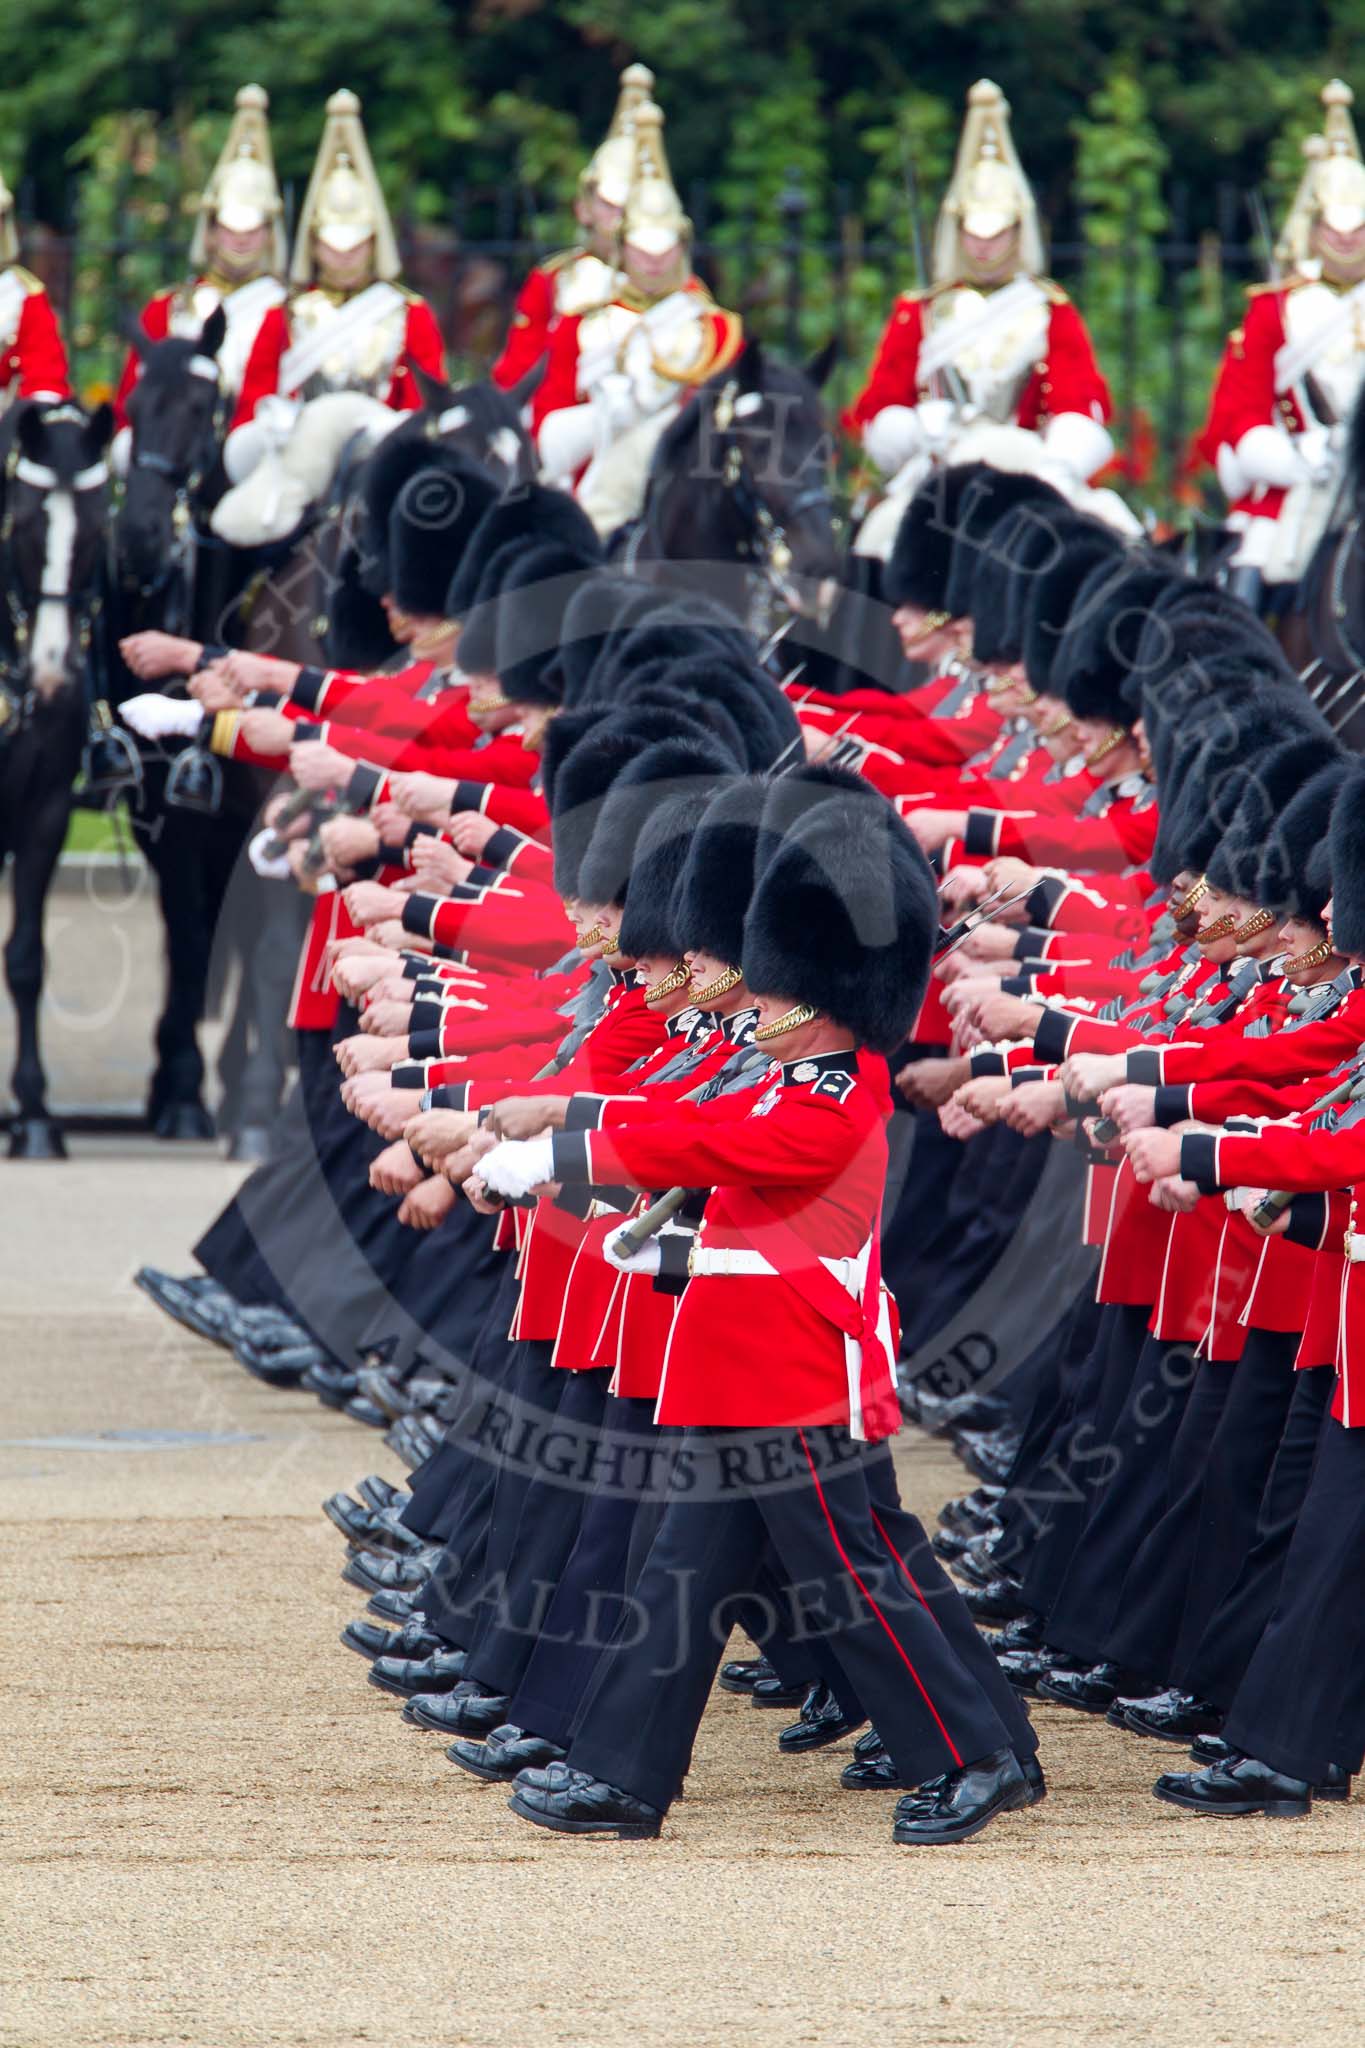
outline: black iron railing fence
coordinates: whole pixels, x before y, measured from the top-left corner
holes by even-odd
[[[1049,268],[1082,307],[1112,392],[1121,486],[1135,503],[1166,517],[1187,512],[1210,486],[1190,456],[1225,336],[1240,321],[1246,286],[1265,276],[1263,255],[1248,241],[1244,195],[1230,186],[1217,192],[1213,228],[1189,229],[1186,195],[1172,194],[1169,235],[1155,241],[1130,228],[1102,247],[1074,220],[1051,246]],[[794,178],[765,216],[715,218],[707,186],[689,189],[697,266],[721,301],[741,313],[751,331],[794,356],[813,352],[833,333],[841,345],[829,395],[841,409],[857,393],[895,293],[916,283],[909,239],[867,230],[850,192],[836,191],[813,206]],[[443,221],[399,224],[407,280],[430,299],[441,323],[454,370],[477,375],[496,355],[519,283],[532,264],[569,239],[569,224],[541,205],[537,195],[513,184],[492,194],[456,188]],[[189,229],[167,209],[117,209],[115,234],[82,234],[74,193],[67,226],[31,227],[24,258],[48,283],[70,342],[78,388],[93,396],[116,381],[127,329],[152,291],[182,276]]]

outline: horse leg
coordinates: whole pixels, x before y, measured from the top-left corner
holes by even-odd
[[[149,1090],[148,1119],[156,1135],[169,1139],[210,1138],[214,1126],[201,1097],[205,1068],[196,1033],[204,1012],[214,919],[203,885],[203,832],[208,820],[160,802],[160,786],[144,785],[144,811],[138,834],[157,879],[165,940],[166,985],[163,1009],[155,1031],[157,1062]]]
[[[13,924],[4,952],[5,976],[17,1019],[17,1052],[11,1080],[18,1110],[11,1131],[9,1156],[18,1159],[56,1159],[66,1157],[63,1139],[46,1106],[46,1080],[39,1047],[39,1013],[44,975],[43,929],[46,897],[65,836],[70,810],[70,789],[66,785],[50,789],[16,832],[12,874]]]

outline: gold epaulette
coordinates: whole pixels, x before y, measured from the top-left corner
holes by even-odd
[[[551,275],[556,274],[588,253],[581,245],[553,253],[536,266],[542,272]]]
[[[919,304],[930,302],[945,292],[955,288],[956,281],[946,281],[928,286],[909,288],[898,294],[898,300]]]
[[[8,266],[9,272],[18,279],[27,295],[42,292],[44,288],[40,279],[20,264],[16,263]]]
[[[1047,277],[1040,277],[1035,280],[1045,294],[1051,305],[1058,306],[1070,303],[1070,294],[1055,281]]]
[[[1297,275],[1277,280],[1266,280],[1250,284],[1245,287],[1246,295],[1248,299],[1291,290],[1309,281]]]

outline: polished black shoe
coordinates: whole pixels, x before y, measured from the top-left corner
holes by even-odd
[[[577,1835],[594,1835],[619,1840],[652,1839],[660,1835],[664,1814],[618,1788],[596,1780],[560,1761],[550,1764],[542,1774],[545,1784],[530,1782],[525,1774],[519,1778],[508,1808],[519,1816],[551,1831]]]
[[[905,1795],[896,1805],[892,1840],[901,1845],[943,1845],[965,1840],[981,1831],[1001,1813],[1018,1810],[1036,1802],[1023,1768],[1011,1750],[1002,1749],[972,1765],[940,1777]]]
[[[997,1653],[997,1661],[1002,1672],[1016,1690],[1025,1695],[1036,1695],[1041,1680],[1075,1668],[1069,1661],[1047,1647],[1032,1649],[1021,1649]]]
[[[1001,1573],[983,1587],[968,1586],[962,1589],[962,1596],[974,1618],[981,1620],[1015,1621],[1027,1612],[1020,1583],[1012,1574]]]
[[[897,1767],[884,1748],[878,1754],[862,1758],[855,1757],[840,1773],[840,1784],[844,1789],[881,1791],[901,1789],[904,1784]]]
[[[398,1516],[387,1510],[377,1512],[356,1502],[350,1495],[338,1492],[323,1502],[323,1511],[338,1530],[357,1548],[405,1555],[421,1547],[421,1539],[405,1527]]]
[[[418,1658],[384,1655],[375,1658],[368,1681],[377,1688],[404,1698],[447,1693],[462,1682],[466,1661],[466,1651],[443,1644],[434,1652]]]
[[[955,1432],[953,1438],[954,1448],[971,1471],[984,1481],[1003,1485],[1011,1473],[1022,1442],[1020,1433],[1012,1426],[984,1433],[971,1431]]]
[[[954,1565],[969,1551],[979,1549],[982,1545],[993,1542],[1001,1533],[1000,1525],[992,1520],[979,1526],[939,1527],[931,1538],[931,1548],[944,1564]]]
[[[408,1590],[382,1589],[373,1593],[366,1603],[367,1611],[389,1625],[400,1627],[422,1608],[422,1588]]]
[[[799,1708],[807,1697],[809,1682],[788,1687],[774,1671],[773,1676],[758,1679],[749,1690],[752,1705],[758,1708]]]
[[[1222,1725],[1224,1714],[1213,1705],[1176,1690],[1167,1690],[1145,1698],[1119,1697],[1114,1704],[1122,1710],[1122,1723],[1134,1733],[1187,1746],[1195,1737],[1217,1734]]]
[[[718,1679],[720,1688],[733,1693],[748,1694],[760,1679],[776,1678],[776,1673],[766,1658],[760,1656],[752,1659],[731,1660],[722,1665]]]
[[[849,1718],[830,1688],[822,1681],[816,1681],[811,1686],[801,1704],[799,1720],[779,1733],[778,1749],[785,1754],[797,1754],[818,1750],[845,1737],[864,1725],[865,1715]]]
[[[394,1484],[379,1474],[370,1474],[357,1482],[355,1490],[365,1504],[378,1512],[391,1508],[400,1513],[412,1498],[409,1491]]]
[[[1019,1760],[1028,1792],[1028,1805],[1041,1804],[1047,1795],[1047,1784],[1042,1767],[1035,1755],[1027,1760]]]
[[[449,1689],[419,1693],[410,1696],[404,1709],[404,1718],[415,1724],[447,1735],[485,1738],[505,1721],[509,1700],[507,1696],[490,1693],[476,1681],[460,1680]]]
[[[426,1658],[446,1648],[442,1640],[429,1632],[420,1609],[397,1629],[361,1619],[353,1620],[340,1632],[340,1639],[344,1645],[372,1661],[380,1657],[405,1658]]]
[[[343,1413],[352,1419],[372,1428],[385,1429],[389,1423],[389,1416],[362,1392],[358,1392],[345,1402]]]
[[[217,1282],[202,1274],[178,1277],[145,1265],[134,1275],[134,1283],[160,1308],[183,1326],[212,1341],[223,1341],[223,1331],[240,1306],[234,1297]]]
[[[362,1551],[349,1558],[343,1567],[341,1575],[346,1581],[369,1592],[390,1591],[414,1591],[424,1585],[439,1553],[424,1548],[421,1552],[401,1557],[380,1555]]]
[[[278,1387],[297,1386],[309,1368],[324,1361],[324,1355],[312,1344],[278,1350],[262,1348],[246,1335],[238,1335],[231,1346],[234,1358],[253,1376],[267,1384]]]
[[[1190,1744],[1190,1754],[1193,1761],[1202,1766],[1225,1765],[1239,1760],[1242,1753],[1233,1749],[1222,1736],[1209,1734],[1196,1737]],[[1340,1802],[1350,1801],[1352,1788],[1352,1777],[1342,1765],[1331,1765],[1326,1778],[1312,1785],[1313,1801]]]
[[[490,1731],[482,1742],[462,1737],[447,1749],[446,1756],[473,1775],[489,1781],[509,1783],[527,1768],[544,1768],[554,1762],[562,1761],[566,1753],[562,1747],[510,1723],[504,1723]]]
[[[1085,1669],[1055,1669],[1038,1680],[1036,1690],[1039,1698],[1094,1714],[1104,1714],[1127,1685],[1127,1674],[1116,1663],[1104,1662]]]
[[[999,1505],[1004,1496],[1005,1489],[1001,1486],[982,1483],[965,1495],[952,1499],[939,1511],[938,1520],[941,1528],[965,1531],[969,1534],[978,1534],[997,1524]]]
[[[998,1655],[1007,1651],[1027,1649],[1039,1649],[1044,1647],[1044,1622],[1040,1615],[1029,1613],[997,1630],[985,1629],[981,1631],[983,1639],[988,1647]]]
[[[1280,1774],[1255,1758],[1241,1756],[1228,1763],[1210,1766],[1200,1772],[1163,1774],[1153,1787],[1155,1797],[1190,1812],[1219,1816],[1236,1817],[1259,1814],[1271,1817],[1300,1817],[1310,1813],[1314,1791],[1308,1782]]]
[[[237,1307],[233,1320],[233,1336],[245,1335],[265,1350],[289,1349],[315,1345],[316,1340],[305,1327],[278,1307],[267,1304]]]
[[[322,1405],[341,1411],[355,1394],[358,1386],[357,1376],[346,1368],[327,1361],[322,1361],[309,1367],[302,1377],[300,1385],[317,1396]]]
[[[1002,1576],[1002,1569],[993,1556],[994,1536],[982,1535],[966,1545],[950,1567],[960,1581],[977,1588],[984,1588]]]

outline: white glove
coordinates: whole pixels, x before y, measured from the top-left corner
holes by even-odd
[[[602,1255],[607,1264],[616,1270],[628,1274],[654,1275],[660,1272],[662,1263],[662,1248],[657,1236],[648,1239],[638,1252],[624,1257],[615,1251],[615,1240],[618,1233],[614,1230],[603,1243]]]
[[[136,695],[124,701],[119,708],[119,714],[123,721],[142,737],[158,739],[170,736],[193,736],[199,729],[206,715],[202,706],[194,700],[168,697],[155,691]]]
[[[1261,425],[1249,429],[1237,443],[1234,451],[1236,460],[1242,471],[1251,482],[1279,488],[1291,488],[1308,480],[1311,473],[1298,446],[1307,436],[1291,436],[1276,426]]]
[[[1312,481],[1320,484],[1330,482],[1336,466],[1330,428],[1320,425],[1307,429],[1296,437],[1296,449]]]
[[[887,476],[894,475],[913,456],[921,452],[925,444],[918,420],[916,408],[900,405],[888,405],[880,410],[867,424],[863,433],[864,448],[871,461]]]
[[[258,832],[248,844],[248,856],[251,867],[260,876],[267,879],[288,880],[293,877],[287,854],[273,855],[267,852],[267,847],[274,839],[273,829],[267,827]]]
[[[1113,453],[1113,442],[1104,425],[1088,415],[1077,411],[1057,414],[1049,423],[1042,437],[1043,447],[1046,458],[1061,465],[1073,481],[1084,482],[1106,465]]]
[[[538,449],[543,477],[551,481],[571,478],[594,454],[597,440],[597,415],[591,402],[557,409],[545,415],[539,430]]]
[[[634,384],[626,372],[614,371],[605,374],[598,383],[593,395],[593,404],[598,416],[599,430],[599,445],[605,445],[634,425],[639,415]]]
[[[527,1141],[504,1140],[478,1162],[477,1171],[486,1188],[510,1201],[522,1200],[535,1187],[553,1179],[553,1144],[551,1136],[543,1135]]]

